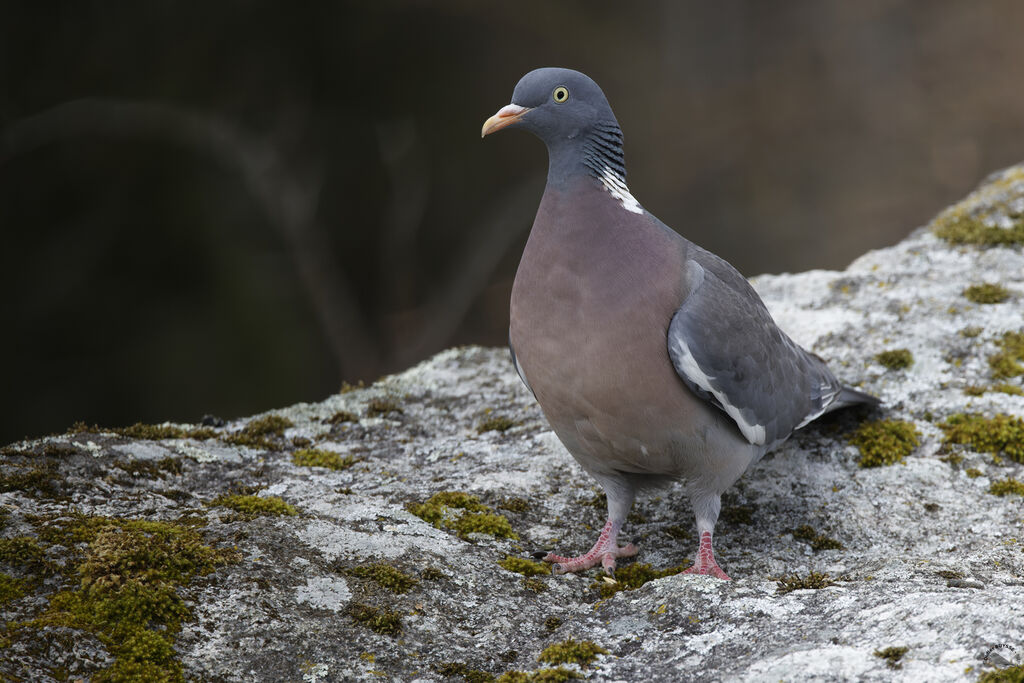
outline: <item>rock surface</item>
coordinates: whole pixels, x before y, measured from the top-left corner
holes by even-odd
[[[715,541],[720,562],[734,581],[675,574],[615,593],[597,574],[524,577],[497,564],[547,547],[576,552],[587,549],[605,517],[598,490],[556,440],[502,349],[453,348],[403,373],[317,402],[272,411],[291,425],[241,420],[187,435],[192,426],[167,426],[165,434],[84,429],[10,445],[0,459],[0,580],[0,620],[0,678],[39,680],[108,677],[116,660],[130,657],[187,679],[221,681],[490,680],[511,671],[533,672],[558,665],[591,680],[973,680],[996,666],[1024,662],[1022,496],[989,493],[993,481],[1024,478],[1024,465],[1006,455],[1023,444],[1010,440],[1001,457],[944,442],[943,420],[957,413],[1024,415],[1021,376],[994,377],[990,361],[1004,335],[1024,329],[1024,256],[1021,245],[954,246],[934,234],[943,225],[968,219],[1010,231],[1024,224],[1024,166],[991,176],[978,191],[894,247],[867,253],[844,271],[756,277],[754,283],[785,330],[827,360],[841,379],[883,398],[879,414],[842,414],[810,426],[755,467],[726,495]],[[186,524],[227,558],[173,584],[190,611],[179,627],[148,624],[175,644],[173,656],[153,663],[114,642],[110,628],[63,618],[56,592],[94,587],[103,548],[95,535],[58,536],[46,531],[83,518],[74,514],[106,517],[124,546],[126,518]],[[642,549],[636,561],[660,570],[687,564],[695,547],[692,513],[678,485],[638,501],[625,531]],[[921,441],[902,463],[863,469],[850,437],[861,422],[882,417],[911,422]],[[604,648],[589,664],[538,661],[545,648],[571,638]],[[975,304],[963,296],[966,287],[988,282],[1009,290],[1003,303]],[[779,578],[828,573],[832,586],[781,592]],[[904,369],[886,368],[874,356],[892,349],[908,349],[914,362]],[[138,565],[123,564],[101,576],[108,587],[146,573]],[[18,551],[11,539],[33,539],[46,557]],[[273,502],[268,511],[237,505],[246,495]],[[447,506],[422,505],[440,492],[455,492]],[[252,425],[270,424],[262,436]]]

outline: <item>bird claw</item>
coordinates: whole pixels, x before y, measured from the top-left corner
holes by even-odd
[[[726,580],[731,580],[731,578],[716,564],[709,566],[698,567],[695,565],[683,571],[684,574],[705,575],[713,576],[719,579]]]
[[[617,547],[610,548],[604,547],[599,543],[586,554],[575,557],[564,557],[548,552],[541,560],[552,564],[552,573],[558,575],[585,570],[600,564],[605,574],[613,577],[616,566],[616,559],[622,557],[630,557],[636,555],[639,549],[632,542],[622,547]]]

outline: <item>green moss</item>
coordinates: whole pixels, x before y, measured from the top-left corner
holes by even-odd
[[[436,567],[428,566],[421,573],[421,579],[429,581],[437,581],[448,578],[445,573]]]
[[[811,572],[805,577],[800,577],[795,574],[789,577],[784,577],[777,581],[777,594],[783,594],[802,589],[821,589],[835,584],[827,573],[823,574],[816,572]]]
[[[914,361],[912,353],[907,349],[893,349],[884,351],[876,355],[875,358],[879,363],[889,369],[904,369],[911,366]]]
[[[519,538],[512,529],[509,520],[502,515],[494,513],[467,513],[461,515],[454,523],[454,528],[459,536],[464,538],[473,533],[480,533],[489,535],[499,538]]]
[[[963,390],[964,394],[971,396],[981,396],[986,392],[986,388],[982,386],[972,385],[968,385]]]
[[[34,492],[37,496],[50,497],[59,497],[57,482],[59,475],[56,464],[51,462],[38,465],[27,465],[16,463],[8,463],[6,472],[0,473],[0,492],[13,491]]]
[[[106,431],[133,439],[146,440],[180,439],[189,438],[200,440],[208,440],[217,436],[217,432],[210,428],[205,427],[191,428],[187,429],[182,427],[165,424],[159,425],[152,425],[137,423],[128,427],[111,429]]]
[[[996,227],[986,224],[983,216],[970,216],[963,212],[957,212],[940,219],[933,232],[940,238],[951,244],[960,245],[998,246],[1024,245],[1024,220],[1017,219],[1009,228]]]
[[[543,563],[537,562],[524,558],[509,555],[504,559],[498,562],[499,566],[509,571],[519,573],[525,576],[547,575],[551,573],[550,565]]]
[[[959,335],[966,338],[974,338],[980,335],[984,330],[981,326],[969,326],[964,328],[959,331]]]
[[[149,460],[115,460],[112,465],[136,478],[142,477],[150,479],[163,479],[169,474],[182,474],[182,463],[174,458],[168,457],[157,461]]]
[[[34,538],[26,536],[0,539],[0,564],[25,570],[32,573],[41,573],[49,571],[51,567],[46,555],[46,551]]]
[[[999,496],[1015,495],[1024,496],[1024,482],[1019,481],[1011,477],[1006,479],[997,481],[991,483],[989,489],[989,493]]]
[[[1019,396],[1024,395],[1024,390],[1019,386],[1007,383],[1001,383],[992,386],[990,390],[1010,395],[1015,395]]]
[[[862,424],[849,441],[860,449],[862,455],[858,464],[862,467],[873,467],[893,464],[901,461],[919,445],[919,434],[915,426],[910,422],[894,420],[879,420]]]
[[[371,579],[386,589],[397,594],[402,594],[408,592],[418,585],[419,581],[395,568],[382,563],[376,563],[349,568],[342,571],[348,575],[363,578]]]
[[[514,497],[504,499],[499,505],[499,508],[511,511],[511,512],[522,513],[526,512],[530,509],[530,505],[528,501],[522,498]]]
[[[1007,300],[1010,296],[1010,291],[1003,287],[997,284],[987,283],[969,286],[963,291],[963,295],[969,300],[975,303],[982,304],[992,304],[1001,303]]]
[[[552,632],[556,630],[560,627],[562,623],[562,619],[554,616],[550,616],[545,619],[544,624],[545,629]]]
[[[279,448],[286,429],[294,426],[291,420],[277,415],[269,415],[264,417],[252,420],[241,430],[224,437],[225,441],[232,444],[267,450]]]
[[[367,417],[378,417],[393,413],[401,413],[403,412],[395,400],[388,398],[376,398],[370,400],[367,406]]]
[[[995,342],[1002,350],[990,356],[988,360],[994,379],[1004,379],[1024,375],[1024,335],[1024,331],[1020,332],[1007,332]]]
[[[53,595],[45,612],[30,624],[38,626],[59,626],[83,630],[99,638],[114,657],[113,665],[92,675],[92,681],[126,681],[130,680],[183,681],[183,671],[172,644],[183,622],[191,617],[191,611],[178,591],[196,576],[208,574],[220,566],[238,558],[236,552],[207,546],[195,528],[174,523],[79,516],[65,527],[62,539],[92,537],[82,559],[72,571],[79,580],[77,587],[63,590]]]
[[[998,414],[989,419],[979,414],[955,414],[946,419],[946,421],[938,425],[945,433],[944,443],[965,445],[978,452],[1001,453],[1020,463],[1024,463],[1024,418],[1004,414]]]
[[[983,475],[983,473],[980,469],[971,467],[973,468],[968,468],[964,471],[967,477],[974,479]]]
[[[565,641],[551,645],[544,649],[538,659],[541,663],[556,664],[574,663],[584,667],[591,664],[599,654],[608,654],[608,650],[590,641],[578,641],[570,638]]]
[[[346,394],[355,391],[360,390],[365,388],[365,384],[361,379],[356,383],[351,385],[348,381],[343,381],[339,391],[340,394]]]
[[[29,582],[25,579],[18,579],[0,571],[0,608],[4,607],[10,602],[22,597],[27,594],[27,585]]]
[[[536,578],[524,578],[522,581],[522,587],[536,593],[541,593],[549,590],[549,586],[544,582]]]
[[[477,497],[466,493],[446,491],[434,495],[424,503],[407,503],[407,510],[436,527],[454,529],[459,536],[464,538],[471,533],[482,533],[505,538],[517,538],[507,518],[494,512],[488,507],[482,504]],[[455,510],[461,511],[456,515]]]
[[[1024,683],[1024,664],[986,672],[979,678],[977,683]]]
[[[397,636],[402,630],[401,615],[397,612],[379,608],[360,603],[352,603],[348,609],[349,615],[358,623],[380,634]]]
[[[751,505],[731,505],[722,507],[720,519],[730,524],[739,524],[748,525],[753,523],[753,515],[756,509]]]
[[[328,450],[312,448],[304,448],[294,452],[292,456],[292,463],[299,466],[321,467],[333,470],[343,470],[351,467],[361,460],[351,455],[342,456],[338,453]]]
[[[822,534],[817,533],[815,529],[809,525],[803,525],[791,531],[795,539],[809,543],[811,547],[814,551],[830,550],[835,549],[840,550],[845,547],[837,540]]]
[[[909,649],[907,646],[900,647],[892,646],[873,652],[874,656],[884,659],[889,667],[893,669],[900,669],[903,665],[899,662]]]
[[[468,683],[492,683],[496,680],[494,675],[485,671],[473,669],[461,662],[450,662],[436,665],[434,669],[440,675],[446,677],[451,677],[460,676]]]
[[[334,425],[346,422],[359,422],[359,417],[353,413],[346,411],[338,411],[326,420],[329,424],[334,424]]]
[[[581,674],[573,670],[562,667],[556,667],[552,668],[546,668],[533,672],[509,671],[497,679],[497,683],[564,683],[570,680],[584,678]]]
[[[298,510],[278,496],[236,495],[222,495],[210,502],[210,505],[230,508],[250,519],[263,515],[282,515],[293,516],[298,514]]]
[[[505,416],[493,415],[486,418],[477,425],[476,430],[479,435],[488,431],[492,431],[505,432],[519,423]]]
[[[621,591],[637,589],[650,581],[678,574],[685,570],[688,565],[682,564],[660,570],[654,570],[650,564],[635,563],[615,569],[614,583],[600,578],[589,586],[598,591],[602,598],[608,598]]]

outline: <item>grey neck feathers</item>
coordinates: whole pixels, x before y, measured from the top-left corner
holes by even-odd
[[[573,136],[548,144],[549,156],[548,182],[559,184],[570,177],[583,173],[603,181],[609,173],[624,186],[626,174],[623,149],[623,136],[620,128],[614,120],[597,122],[590,125],[588,130],[579,137]]]
[[[593,129],[583,142],[583,164],[587,166],[592,175],[600,179],[609,171],[624,185],[626,176],[623,148],[623,137],[620,127],[613,121],[608,122],[599,122],[593,125]]]

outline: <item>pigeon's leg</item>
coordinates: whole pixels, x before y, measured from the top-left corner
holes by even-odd
[[[729,576],[719,567],[715,559],[712,544],[713,531],[720,511],[721,502],[719,494],[698,494],[691,497],[697,520],[697,529],[699,537],[699,545],[693,565],[682,573],[711,575],[724,580],[730,580]]]
[[[553,573],[560,574],[581,571],[600,564],[607,575],[612,575],[616,565],[615,558],[635,556],[639,550],[632,542],[619,548],[617,538],[634,499],[634,491],[628,482],[615,479],[609,480],[598,479],[605,489],[608,503],[608,519],[596,543],[586,554],[574,557],[567,557],[549,553],[542,557],[543,561],[553,563]]]

